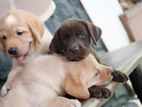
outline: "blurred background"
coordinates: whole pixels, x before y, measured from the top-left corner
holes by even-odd
[[[2,15],[12,8],[14,8],[23,9],[31,12],[38,16],[42,21],[44,21],[50,32],[54,35],[54,33],[60,26],[63,21],[69,18],[79,18],[87,20],[93,23],[101,28],[103,33],[102,36],[101,40],[99,41],[97,46],[94,46],[94,48],[97,52],[99,56],[100,56],[108,52],[118,49],[127,45],[135,41],[140,41],[142,38],[141,33],[142,35],[142,5],[141,0],[42,0],[38,1],[32,0],[2,0],[4,1],[0,1],[0,15]],[[128,84],[120,85],[118,86],[113,95],[102,107],[142,107],[132,87],[130,82],[126,83]],[[0,52],[0,87],[2,86],[5,81],[7,77],[7,75],[11,66],[11,59],[3,54],[4,53]]]

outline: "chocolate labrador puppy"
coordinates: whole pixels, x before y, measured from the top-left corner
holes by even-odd
[[[84,59],[90,53],[92,53],[99,63],[101,63],[95,51],[91,46],[94,43],[96,45],[98,40],[100,39],[101,35],[102,32],[100,28],[87,21],[79,19],[67,19],[56,32],[54,37],[49,47],[50,51],[53,52],[60,54],[66,57],[68,60],[73,61],[78,61]],[[89,90],[91,96],[97,98],[106,98],[110,96],[111,94],[111,93],[108,89],[101,86],[95,86],[90,87]],[[123,83],[127,81],[128,79],[128,77],[124,74],[118,71],[114,70],[114,71],[112,74],[113,78],[112,80],[116,82],[121,82]]]

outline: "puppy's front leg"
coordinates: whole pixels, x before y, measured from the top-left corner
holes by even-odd
[[[18,66],[12,66],[12,68],[8,75],[7,81],[6,82],[1,89],[1,96],[5,96],[11,88],[11,84],[14,79],[20,70],[22,68]]]
[[[112,73],[113,79],[112,77],[112,81],[117,82],[123,83],[127,82],[128,78],[129,77],[125,74],[121,72],[114,69]]]
[[[98,86],[94,85],[89,88],[89,92],[91,97],[100,98],[109,98],[107,97],[111,96],[111,92],[106,88],[103,86]],[[123,73],[119,71],[117,71],[108,66],[102,65],[102,68],[103,66],[106,70],[103,71],[104,73],[108,71],[109,71],[109,69],[106,68],[110,68],[110,73],[111,73],[112,77],[112,81],[116,82],[125,83],[128,79],[128,77]]]
[[[107,98],[111,96],[111,91],[103,86],[98,86],[94,85],[92,86],[88,89],[90,94],[90,97],[95,98]]]

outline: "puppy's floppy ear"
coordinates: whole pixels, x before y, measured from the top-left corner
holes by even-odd
[[[102,30],[98,27],[87,21],[83,20],[82,21],[83,23],[86,27],[90,36],[90,37],[94,43],[96,45],[101,36],[102,32]]]
[[[16,17],[21,19],[21,17],[25,24],[26,24],[30,27],[29,28],[31,31],[33,35],[32,35],[34,39],[34,42],[37,43],[41,43],[42,37],[43,36],[45,27],[43,22],[39,20],[36,16],[28,12],[21,10],[14,9],[14,10],[9,11],[9,14],[11,14],[15,16],[16,16]]]
[[[2,41],[2,37],[0,37],[0,51],[1,51],[6,53],[6,49],[3,39]],[[1,21],[1,16],[0,19]]]
[[[35,40],[36,41],[39,43],[41,43],[42,38],[45,28],[44,23],[35,16],[35,15],[25,11],[21,10],[17,9],[19,10],[16,9],[12,10],[8,13],[15,15],[20,18],[22,17],[22,20],[26,22],[24,23],[28,25],[30,29],[33,34],[33,37]]]
[[[43,34],[44,34],[44,24],[38,19],[34,17],[31,17],[31,20],[28,21],[28,25],[33,35],[33,39],[34,38],[36,42],[41,43]]]
[[[3,39],[2,41],[0,37],[0,51],[2,51],[6,53],[6,48],[4,44],[4,43]]]
[[[61,46],[60,42],[59,37],[60,39],[60,29],[58,29],[55,33],[55,34],[49,46],[50,51],[53,52],[60,54],[63,54],[62,51],[61,47],[60,44]]]
[[[67,93],[68,94],[79,99],[85,100],[89,98],[90,96],[88,89],[85,83],[84,79],[80,78],[79,76],[73,75],[67,75],[65,78],[65,90]]]

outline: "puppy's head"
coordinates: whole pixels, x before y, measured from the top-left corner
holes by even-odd
[[[11,11],[0,19],[0,47],[4,52],[9,54],[14,57],[19,61],[20,61],[24,60],[26,56],[27,56],[36,49],[39,45],[41,41],[42,36],[44,31],[44,26],[42,22],[38,20],[35,16],[27,12],[20,10],[13,10]]]
[[[101,29],[98,27],[87,21],[78,19],[70,19],[66,21],[65,21],[58,30],[57,30],[53,39],[51,42],[50,47],[49,47],[51,51],[60,54],[65,55],[69,60],[76,61],[83,59],[89,54],[89,49],[92,42],[96,44],[96,42],[100,39],[101,33]]]

